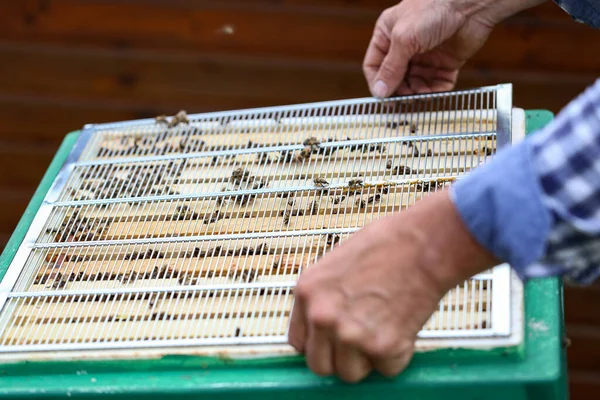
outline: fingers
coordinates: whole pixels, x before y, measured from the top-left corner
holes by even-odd
[[[296,297],[294,301],[294,305],[292,310],[289,328],[288,337],[289,344],[299,352],[304,354],[307,337],[306,318],[304,311],[304,305],[302,301],[299,297]]]
[[[373,93],[373,87],[376,81],[375,79],[382,64],[389,50],[391,42],[385,32],[377,26],[366,52],[363,63],[363,72],[372,93]]]
[[[415,55],[414,47],[409,39],[402,33],[397,34],[395,32],[392,36],[390,47],[381,64],[375,76],[371,89],[373,96],[381,98],[389,96],[399,88],[406,75],[411,58]]]
[[[394,357],[380,358],[374,360],[373,365],[376,370],[384,376],[389,377],[394,377],[398,375],[406,368],[409,363],[412,356],[412,352],[406,352]]]
[[[308,304],[307,314],[308,318],[308,336],[306,346],[306,360],[309,367],[315,374],[323,376],[328,376],[334,373],[333,346],[333,329],[336,323],[336,312],[337,308],[334,299],[324,296],[320,298],[325,301],[313,301]]]
[[[328,330],[313,325],[309,327],[309,334],[306,346],[305,356],[308,367],[316,374],[322,376],[328,376],[334,374],[333,351],[333,347],[330,339]]]
[[[348,383],[355,383],[362,380],[371,372],[372,368],[370,362],[363,352],[359,351],[356,347],[346,344],[339,340],[337,340],[335,346],[334,355],[335,353],[335,374]]]

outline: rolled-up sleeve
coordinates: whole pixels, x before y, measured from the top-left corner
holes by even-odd
[[[476,240],[503,261],[509,263],[523,280],[561,274],[572,282],[586,284],[600,276],[600,79],[598,81],[570,104],[547,127],[514,146],[500,150],[491,161],[477,168],[454,184],[450,190],[452,199],[462,219]]]

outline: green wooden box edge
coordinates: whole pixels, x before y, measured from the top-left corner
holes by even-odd
[[[385,397],[400,390],[407,395],[414,391],[424,398],[442,388],[450,397],[455,390],[464,399],[465,390],[474,395],[485,389],[486,397],[511,395],[521,398],[537,394],[549,399],[564,399],[566,387],[566,365],[562,343],[564,332],[562,317],[562,284],[559,278],[532,280],[527,283],[525,293],[526,321],[526,345],[518,349],[516,356],[505,349],[496,349],[491,352],[453,349],[417,354],[406,371],[400,376],[391,380],[375,375],[357,386],[344,385],[336,379],[315,377],[304,365],[302,357],[287,357],[275,359],[234,361],[221,358],[189,356],[166,356],[160,359],[138,360],[55,362],[24,362],[13,364],[0,364],[0,394],[3,398],[36,397],[51,397],[64,395],[93,397],[100,394],[161,396],[199,394],[256,394],[268,392],[298,390],[328,396],[320,391],[333,387],[352,388],[347,394],[359,397],[380,392]],[[75,130],[66,136],[0,258],[0,278],[4,275],[46,193],[81,132]],[[553,118],[553,114],[545,110],[528,110],[526,114],[526,129],[528,133],[538,130]]]

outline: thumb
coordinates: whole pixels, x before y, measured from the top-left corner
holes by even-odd
[[[404,79],[407,72],[409,63],[411,59],[415,54],[414,47],[410,45],[403,35],[392,34],[392,40],[389,50],[382,63],[373,81],[374,83],[371,90],[374,97],[382,98],[387,97],[396,91]]]

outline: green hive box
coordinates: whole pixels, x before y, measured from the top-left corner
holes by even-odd
[[[540,399],[555,400],[568,398],[562,307],[562,284],[560,278],[530,281],[525,287],[525,308],[524,343],[516,353],[497,349],[486,351],[450,349],[417,354],[408,369],[400,376],[391,380],[375,375],[357,385],[347,385],[333,378],[320,378],[313,375],[305,366],[301,357],[243,361],[181,355],[167,356],[155,360],[69,361],[22,362],[0,364],[0,399],[25,398],[149,398],[164,399],[187,398],[257,398],[321,398],[436,399],[440,398],[465,400],[474,399]],[[80,133],[75,131],[66,137],[0,259],[0,277],[4,276],[40,205]],[[526,112],[526,131],[530,134],[552,120],[552,114],[546,111],[531,110]]]

